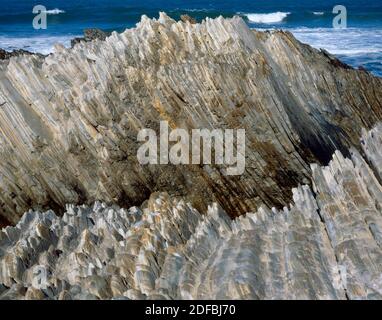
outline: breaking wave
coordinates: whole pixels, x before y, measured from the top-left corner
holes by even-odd
[[[253,13],[245,14],[245,15],[249,20],[250,22],[257,23],[264,23],[262,24],[273,23],[281,22],[291,13],[289,12],[276,12],[272,13],[265,13],[261,14],[257,13]]]
[[[57,43],[63,44],[66,47],[70,47],[71,40],[76,36],[74,35],[50,36],[28,37],[16,37],[18,38],[3,36],[0,35],[0,48],[1,48],[7,51],[11,51],[19,49],[23,49],[28,51],[41,53],[46,54],[52,53],[54,50],[54,45]]]

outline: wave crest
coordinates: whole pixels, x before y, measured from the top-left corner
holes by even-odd
[[[57,8],[49,10],[47,10],[45,12],[46,14],[55,15],[63,13],[65,13],[65,11]]]
[[[263,14],[253,13],[246,14],[246,16],[249,20],[250,22],[257,23],[262,23],[264,24],[281,22],[291,13],[289,12],[276,12],[272,13],[267,13]]]

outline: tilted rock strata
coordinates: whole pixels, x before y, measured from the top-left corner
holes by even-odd
[[[314,193],[307,185],[293,189],[293,204],[281,210],[261,208],[255,213],[249,213],[233,220],[215,203],[204,216],[183,200],[173,198],[164,193],[154,194],[141,209],[134,207],[128,210],[97,203],[92,207],[68,205],[62,219],[50,211],[44,213],[31,211],[25,214],[16,227],[8,227],[0,233],[0,299],[7,299],[264,299],[382,299],[382,194],[381,177],[376,167],[368,166],[382,157],[382,123],[369,132],[364,132],[362,145],[365,158],[355,149],[351,151],[351,158],[346,158],[337,150],[327,167],[312,165]],[[42,289],[35,285],[36,267],[47,269],[47,287]]]
[[[15,224],[22,214],[31,208],[53,208],[59,211],[67,203],[91,204],[98,200],[126,207],[141,204],[152,192],[163,191],[175,196],[182,196],[200,211],[206,211],[208,203],[217,201],[231,217],[257,210],[261,205],[282,207],[291,201],[291,188],[300,183],[309,183],[311,175],[309,163],[326,163],[336,149],[346,152],[351,145],[357,148],[362,128],[370,129],[382,116],[382,80],[366,72],[349,69],[330,56],[300,43],[288,32],[260,32],[250,30],[241,18],[207,20],[199,24],[177,22],[162,14],[158,20],[143,18],[136,28],[113,34],[104,41],[81,42],[69,49],[58,46],[57,52],[45,58],[30,56],[15,57],[0,63],[0,204],[0,215]],[[151,127],[158,132],[159,120],[168,120],[172,128],[246,129],[246,173],[241,176],[223,176],[222,167],[202,165],[185,166],[159,165],[142,166],[137,162],[136,153],[140,145],[136,139],[138,130]]]

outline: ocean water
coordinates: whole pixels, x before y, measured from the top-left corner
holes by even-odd
[[[206,17],[216,17],[220,15],[227,17],[239,15],[253,28],[262,29],[288,29],[300,40],[317,48],[323,48],[339,57],[343,61],[355,67],[362,66],[377,75],[382,77],[382,0],[323,0],[316,2],[309,0],[243,0],[239,1],[227,0],[148,0],[144,1],[122,0],[16,0],[10,1],[0,0],[1,9],[0,14],[0,48],[11,50],[21,48],[32,51],[44,53],[51,53],[54,43],[58,42],[68,46],[71,38],[82,35],[83,29],[95,27],[110,31],[114,30],[121,31],[134,26],[140,19],[141,15],[145,14],[150,17],[157,17],[159,11],[163,11],[175,18],[179,18],[181,14],[188,14],[200,20]],[[48,28],[44,30],[35,30],[32,26],[33,15],[32,8],[38,4],[43,5],[47,8],[48,18]],[[340,4],[347,8],[347,29],[334,29],[332,25],[335,15],[332,11],[334,6]]]

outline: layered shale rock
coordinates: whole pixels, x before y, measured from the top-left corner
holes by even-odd
[[[379,161],[382,156],[382,124],[363,134],[362,149],[365,158],[354,148],[349,159],[336,150],[328,166],[312,165],[314,190],[306,185],[293,189],[293,204],[280,210],[261,207],[256,213],[248,213],[232,221],[224,210],[216,204],[210,206],[206,214],[202,215],[184,200],[171,197],[167,193],[153,194],[141,209],[136,207],[127,210],[97,202],[92,207],[68,205],[62,219],[52,211],[45,212],[33,211],[26,213],[16,227],[8,227],[0,233],[0,299],[241,299],[382,299],[382,188]]]
[[[206,20],[199,24],[173,20],[161,13],[159,20],[143,17],[136,28],[113,34],[105,39],[79,43],[69,49],[58,46],[55,53],[43,58],[35,55],[14,57],[0,64],[0,215],[14,224],[27,209],[63,208],[66,203],[91,204],[98,200],[127,207],[141,204],[152,192],[163,191],[175,196],[182,196],[201,212],[206,211],[208,203],[215,201],[232,217],[257,209],[262,205],[281,208],[292,199],[291,188],[301,183],[309,183],[311,175],[310,162],[327,163],[336,148],[344,153],[352,146],[357,147],[362,128],[370,129],[382,116],[382,80],[368,73],[348,68],[331,56],[300,43],[288,31],[260,32],[250,30],[241,18]],[[172,128],[246,129],[246,170],[243,176],[223,176],[222,167],[213,165],[173,166],[159,165],[141,166],[136,159],[138,130],[148,127],[158,131],[160,119],[168,121]]]

